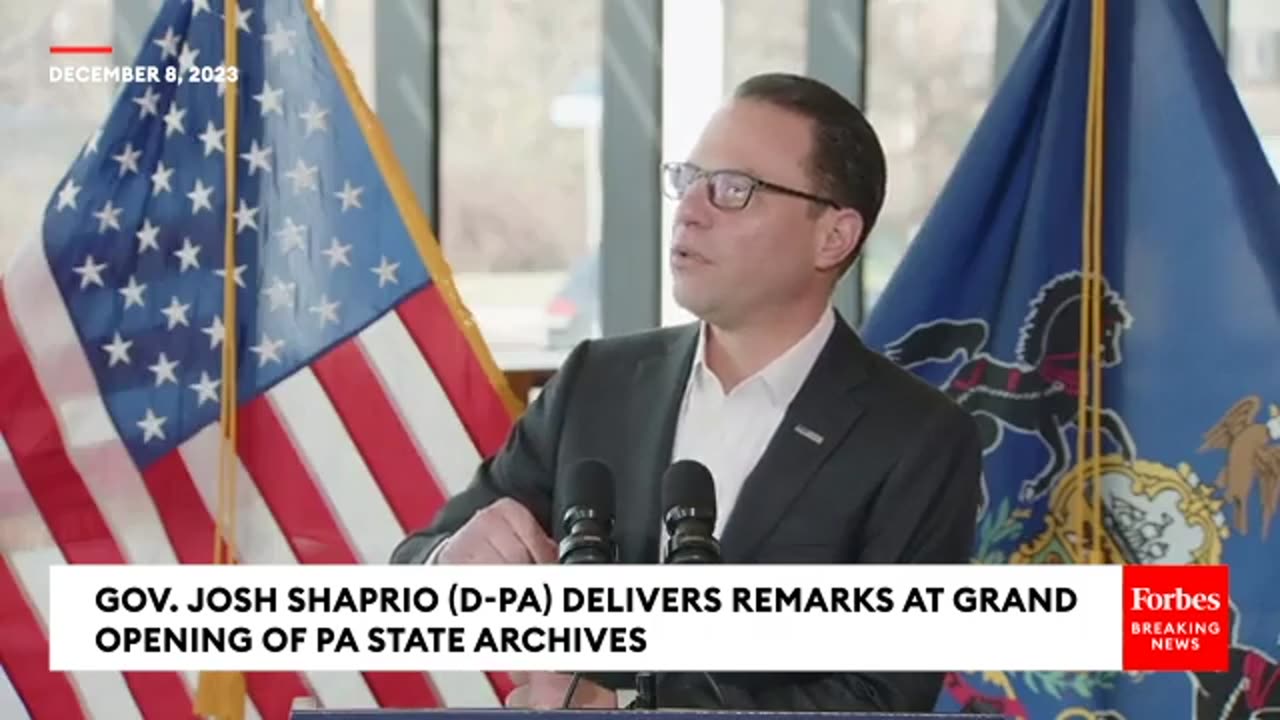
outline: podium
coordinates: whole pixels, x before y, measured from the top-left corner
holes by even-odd
[[[523,710],[486,708],[473,710],[453,709],[411,710],[389,709],[384,710],[298,709],[292,712],[289,720],[615,720],[620,715],[642,716],[660,714],[663,720],[712,720],[718,717],[741,715],[754,720],[1009,720],[1008,716],[953,713],[814,712],[780,712],[713,710],[591,710],[582,709],[562,710]]]

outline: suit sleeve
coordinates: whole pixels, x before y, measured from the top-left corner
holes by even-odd
[[[868,526],[855,550],[853,562],[872,564],[953,564],[970,562],[980,491],[982,453],[975,422],[965,411],[946,405],[914,436],[919,439],[910,445],[885,479],[868,518]],[[764,674],[715,676],[728,708],[740,710],[926,712],[933,711],[944,680],[942,673],[837,673],[833,674]],[[679,674],[659,682],[659,698],[663,707],[712,709],[721,707],[705,675]]]
[[[390,560],[394,564],[421,564],[429,559],[440,542],[460,529],[477,511],[503,497],[510,497],[522,503],[540,523],[544,531],[551,537],[550,520],[559,441],[569,395],[587,352],[589,341],[579,344],[514,425],[503,447],[493,456],[481,462],[467,488],[450,498],[427,527],[417,530],[401,541],[393,551]]]

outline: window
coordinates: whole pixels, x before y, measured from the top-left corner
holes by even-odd
[[[498,362],[505,368],[555,367],[576,341],[599,334],[600,151],[600,70],[602,30],[602,0],[484,0],[442,0],[440,4],[440,132],[438,233],[461,294]]]
[[[928,214],[985,109],[995,84],[997,5],[1010,5],[992,0],[870,0],[868,16],[867,114],[883,140],[888,164],[888,192],[885,205],[862,259],[864,314],[869,311]]]
[[[0,165],[0,273],[21,244],[38,240],[44,211],[60,180],[99,125],[105,120],[115,88],[108,84],[56,83],[49,81],[49,67],[61,65],[112,65],[112,55],[50,56],[50,45],[112,45],[111,1],[107,0],[46,0],[42,2],[7,2],[0,5],[0,134],[7,146],[6,161]]]
[[[354,76],[365,102],[376,111],[375,72],[376,65],[375,50],[375,4],[366,0],[324,0],[318,4],[327,28],[333,36]]]
[[[1231,73],[1238,92],[1276,172],[1280,177],[1280,13],[1276,12],[1274,0],[1232,0],[1229,5],[1228,59]]]
[[[1262,30],[1247,28],[1231,31],[1230,49],[1233,60],[1233,69],[1236,79],[1245,84],[1265,84],[1269,81],[1280,78],[1280,31]]]
[[[775,0],[724,0],[724,92],[729,92],[735,85],[756,74],[768,72],[783,72],[804,73],[806,69],[808,2],[779,2]]]
[[[777,71],[803,73],[806,65],[807,2],[780,2],[776,0],[665,0],[663,10],[662,159],[681,159],[689,153],[708,119],[734,86],[754,74]],[[693,317],[672,300],[670,270],[665,260],[670,248],[674,201],[662,197],[662,324],[667,325],[687,322]],[[649,171],[658,183],[657,167]]]

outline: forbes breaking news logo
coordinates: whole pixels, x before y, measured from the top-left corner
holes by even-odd
[[[1225,671],[1229,669],[1230,610],[1229,605],[1229,568],[1225,565],[1181,566],[1159,566],[1134,565],[1123,567],[1124,612],[1123,664],[1126,671]]]

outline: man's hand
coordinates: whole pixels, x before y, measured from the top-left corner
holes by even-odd
[[[560,709],[562,705],[573,676],[567,674],[544,672],[514,672],[510,674],[517,686],[505,699],[505,706],[515,708],[540,709]],[[570,707],[577,708],[614,709],[618,707],[616,694],[586,679],[580,679],[571,700]]]
[[[480,510],[453,535],[446,540],[446,544],[435,560],[435,564],[528,564],[555,563],[558,559],[557,544],[543,532],[538,522],[524,506],[511,498],[502,498]]]

